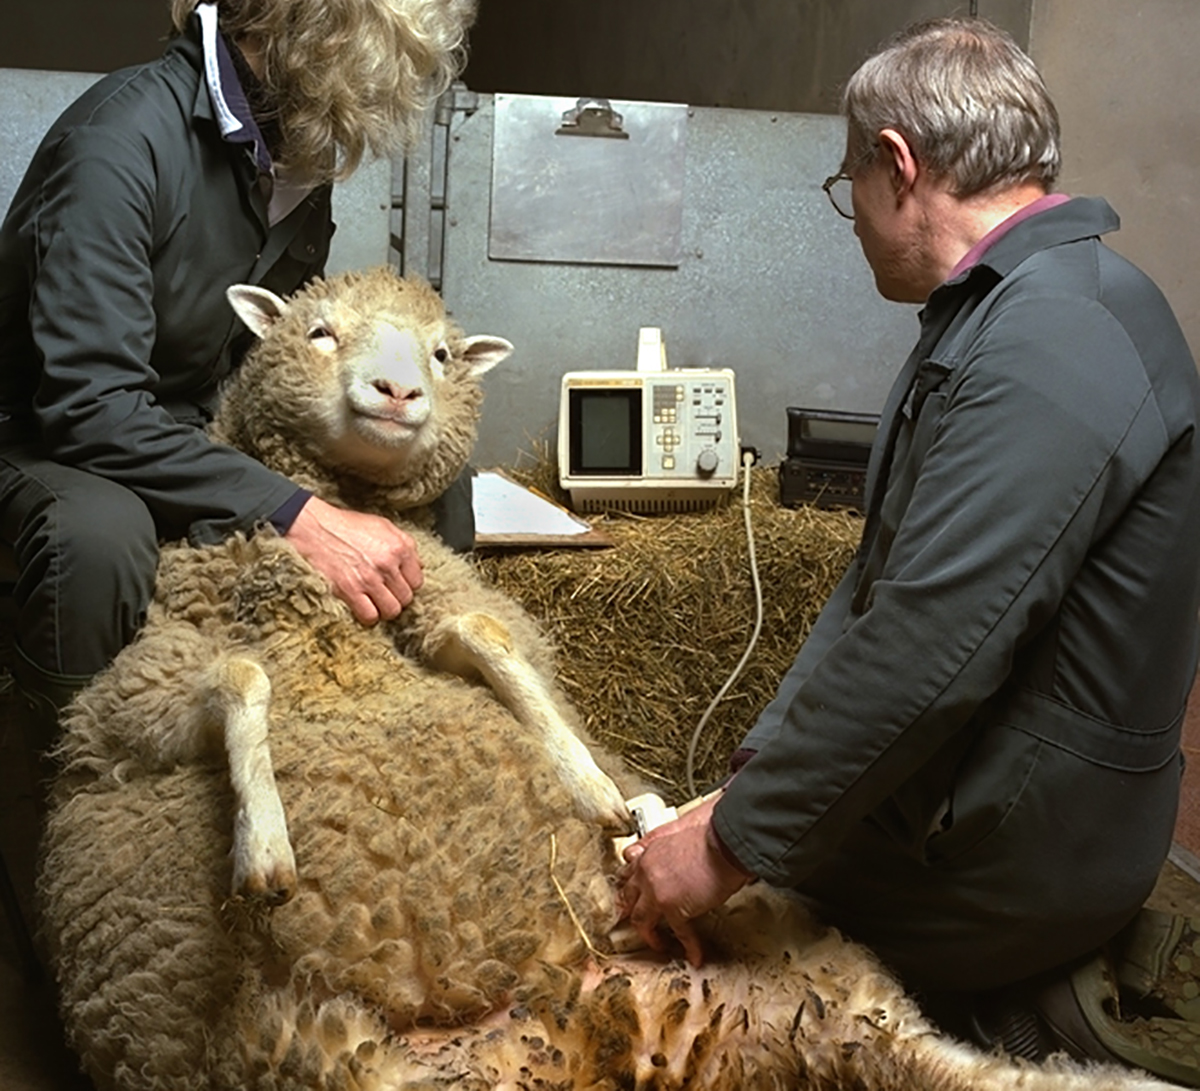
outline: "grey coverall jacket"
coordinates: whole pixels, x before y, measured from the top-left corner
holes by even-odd
[[[1181,720],[1195,671],[1200,580],[1200,382],[1182,333],[1158,288],[1097,238],[1120,224],[1105,201],[1077,198],[1013,226],[969,271],[937,288],[921,313],[921,338],[888,400],[868,475],[868,515],[861,547],[778,691],[742,745],[758,752],[731,782],[713,814],[715,831],[747,869],[768,882],[812,893],[835,923],[877,948],[898,970],[933,989],[985,988],[1020,979],[1102,944],[1137,910],[1154,883],[1171,841],[1179,788]]]
[[[323,268],[333,230],[329,185],[314,190],[282,222],[268,226],[268,206],[252,144],[231,144],[222,138],[202,71],[203,54],[195,18],[187,35],[174,39],[160,60],[108,75],[93,86],[58,120],[39,148],[0,232],[0,444],[40,436],[43,456],[125,485],[147,504],[163,537],[189,536],[196,544],[219,541],[235,530],[249,531],[296,492],[296,485],[247,456],[209,442],[196,427],[210,417],[219,385],[234,364],[240,327],[223,295],[227,285],[248,281],[287,295]]]

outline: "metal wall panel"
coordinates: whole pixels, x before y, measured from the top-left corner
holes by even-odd
[[[845,129],[837,117],[695,108],[689,119],[681,263],[677,269],[489,260],[487,249],[493,126],[493,97],[480,94],[474,113],[454,112],[451,122],[445,241],[441,288],[452,312],[470,333],[494,333],[514,341],[516,353],[485,378],[487,394],[475,462],[480,466],[506,464],[554,436],[561,373],[571,369],[634,367],[640,326],[661,326],[671,367],[730,367],[735,370],[742,440],[776,461],[786,446],[786,405],[879,412],[894,372],[917,337],[914,310],[879,298],[849,222],[835,215],[819,185],[841,162]]]
[[[0,158],[0,215],[5,214],[44,133],[68,104],[81,94],[98,78],[95,74],[0,68],[0,137],[4,153]]]

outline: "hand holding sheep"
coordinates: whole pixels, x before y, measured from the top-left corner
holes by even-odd
[[[385,517],[338,508],[313,495],[304,505],[286,536],[301,555],[329,581],[335,595],[347,603],[357,620],[366,625],[395,618],[409,605],[424,579],[414,539]]]

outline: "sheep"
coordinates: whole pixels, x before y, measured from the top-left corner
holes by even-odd
[[[227,293],[235,310],[263,342],[227,393],[213,438],[239,446],[325,498],[390,516],[402,510],[418,541],[428,581],[417,603],[392,630],[401,650],[439,669],[486,681],[519,719],[544,731],[550,757],[572,788],[582,815],[618,825],[627,819],[622,794],[595,762],[564,716],[565,703],[547,682],[550,657],[546,644],[519,606],[480,582],[472,569],[429,534],[430,503],[453,481],[469,457],[481,393],[477,379],[512,351],[508,342],[492,337],[463,337],[448,326],[440,301],[427,285],[403,281],[385,270],[315,285],[291,306],[265,289],[236,285]],[[221,741],[228,750],[237,808],[233,892],[287,898],[296,880],[282,809],[274,788],[266,729],[271,681],[237,638],[194,648],[192,662],[205,679],[199,690],[208,696],[186,716],[145,731],[119,717],[108,721],[106,748],[133,747],[148,768],[197,758]],[[195,617],[180,633],[172,600],[152,621],[137,654],[144,658],[160,647],[194,646]],[[184,549],[167,552],[158,577],[159,599],[170,598],[181,565],[189,582],[198,553]],[[184,671],[176,684],[191,692],[196,681]],[[212,568],[227,553],[221,548],[201,563]]]
[[[703,971],[647,953],[618,954],[611,939],[617,859],[611,827],[640,783],[613,758],[584,749],[548,676],[550,652],[530,622],[425,531],[429,501],[454,478],[470,450],[481,372],[509,349],[500,339],[463,338],[427,285],[380,270],[317,282],[287,301],[241,286],[229,298],[261,340],[226,393],[213,431],[328,499],[404,519],[419,538],[427,582],[396,624],[363,628],[284,539],[268,531],[213,546],[165,548],[145,632],[72,704],[65,721],[39,879],[43,929],[69,1040],[100,1091],[235,1089],[622,1088],[1007,1088],[1147,1090],[1162,1086],[1130,1073],[1060,1064],[1037,1068],[982,1055],[939,1035],[871,954],[811,919],[800,901],[754,884],[701,924],[712,959]],[[429,364],[374,383],[358,361],[382,355]],[[375,406],[381,395],[405,428],[362,426],[347,407]]]

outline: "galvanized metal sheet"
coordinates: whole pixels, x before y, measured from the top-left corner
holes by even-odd
[[[685,105],[500,94],[495,96],[491,200],[488,255],[492,260],[661,266],[674,267],[680,262],[688,111]],[[606,106],[620,116],[616,127],[599,116]]]
[[[845,124],[837,117],[695,107],[689,119],[681,259],[676,268],[496,261],[487,256],[493,128],[491,96],[480,95],[476,112],[455,117],[452,130],[443,293],[458,323],[469,332],[504,335],[517,346],[515,354],[483,379],[487,390],[475,465],[509,465],[554,442],[561,373],[571,369],[635,367],[640,326],[661,327],[671,367],[732,367],[736,373],[740,435],[771,461],[785,448],[787,405],[879,412],[894,374],[919,332],[914,308],[881,299],[850,223],[837,216],[821,189],[821,180],[837,169],[845,149]]]

